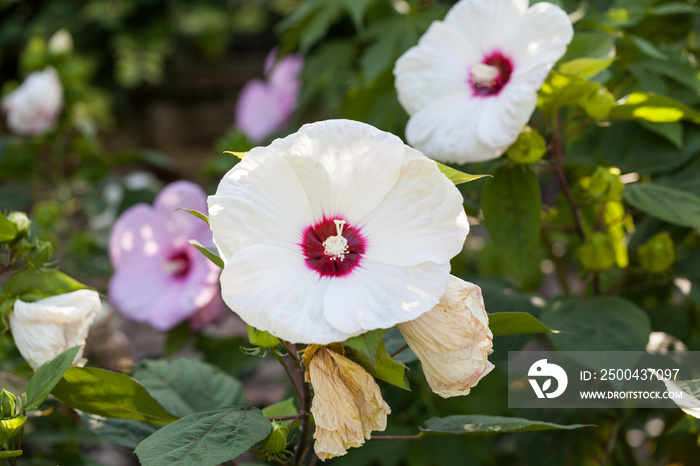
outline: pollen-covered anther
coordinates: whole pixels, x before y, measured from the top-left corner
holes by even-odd
[[[335,219],[334,221],[336,228],[337,235],[328,237],[323,243],[324,248],[324,253],[332,260],[338,259],[343,262],[345,255],[349,253],[347,239],[342,234],[343,228],[347,221]]]
[[[485,87],[490,87],[494,85],[500,73],[499,67],[489,65],[484,63],[477,63],[479,64],[472,65],[470,70],[472,79],[473,82],[477,85]]]

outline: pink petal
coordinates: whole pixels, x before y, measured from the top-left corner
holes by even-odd
[[[109,251],[112,264],[116,268],[123,264],[134,264],[147,263],[157,260],[164,260],[172,244],[172,240],[164,226],[164,220],[158,211],[145,204],[139,204],[128,209],[118,218],[111,232],[109,242]]]
[[[186,243],[190,239],[196,239],[206,246],[213,247],[212,237],[207,223],[184,210],[193,210],[207,215],[207,204],[206,195],[202,188],[194,183],[182,180],[169,184],[159,193],[154,202],[154,206],[164,220],[164,226],[172,239],[179,245]]]

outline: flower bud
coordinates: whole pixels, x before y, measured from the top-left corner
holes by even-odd
[[[9,214],[7,218],[15,227],[18,234],[23,236],[27,234],[30,226],[31,222],[25,213],[16,211]]]
[[[645,271],[652,273],[661,273],[666,271],[672,266],[675,261],[675,250],[673,240],[668,232],[660,232],[655,235],[648,241],[639,247],[637,252],[640,264]]]
[[[259,330],[249,325],[246,325],[248,334],[249,340],[251,344],[263,348],[273,348],[280,344],[280,340],[268,332]]]
[[[12,393],[2,388],[2,392],[0,392],[0,419],[10,419],[16,417],[16,396]]]
[[[582,266],[587,270],[598,272],[602,272],[610,269],[615,263],[615,250],[611,244],[609,238],[603,233],[592,233],[586,240],[577,250],[577,256]]]
[[[527,125],[523,129],[515,143],[507,150],[507,155],[509,159],[518,164],[531,164],[540,160],[544,155],[546,151],[546,142],[537,132]]]
[[[101,308],[101,302],[97,292],[90,290],[83,289],[72,292],[46,298],[33,302],[25,302],[19,299],[15,302],[14,311],[9,318],[10,327],[16,345],[21,354],[31,367],[35,370],[44,363],[51,360],[66,350],[78,345],[84,346],[87,334],[96,312]],[[81,349],[72,364],[83,364]]]
[[[289,432],[289,428],[281,425],[275,422],[272,422],[272,429],[270,434],[267,439],[263,441],[261,445],[266,452],[273,455],[281,452],[286,449],[288,444],[287,439]]]
[[[443,296],[435,307],[415,320],[398,324],[399,329],[410,347],[420,360],[427,380],[433,392],[445,398],[467,394],[494,366],[486,359],[492,351],[492,333],[489,328],[480,287],[451,275],[447,288]]]
[[[72,36],[68,30],[64,28],[61,28],[53,34],[49,40],[48,44],[48,48],[51,53],[57,55],[66,54],[70,53],[73,49],[73,40]]]
[[[621,201],[624,185],[620,179],[620,171],[618,168],[597,166],[593,174],[589,177],[583,178],[581,182],[582,187],[587,190],[588,195],[601,201]]]

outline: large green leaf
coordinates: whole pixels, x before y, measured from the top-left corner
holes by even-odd
[[[635,183],[626,186],[623,192],[624,199],[631,205],[653,216],[672,224],[694,228],[700,228],[700,196],[659,184],[651,183]]]
[[[669,97],[649,93],[635,92],[624,98],[620,102],[616,103],[610,111],[608,117],[612,119],[628,119],[645,120],[655,122],[675,122],[683,119],[687,119],[700,124],[700,114],[694,110],[679,102]]]
[[[149,466],[170,466],[175,464],[185,466],[216,466],[237,457],[268,436],[271,430],[271,423],[257,408],[249,411],[231,408],[192,414],[162,428],[140,443],[135,450],[142,465]]]
[[[346,356],[363,367],[370,374],[376,378],[406,390],[410,390],[408,381],[405,372],[407,369],[405,365],[392,359],[387,352],[383,340],[379,344],[373,362],[363,353],[351,347],[346,347]]]
[[[519,166],[511,167],[504,166],[498,169],[494,175],[494,179],[485,184],[482,195],[482,206],[485,218],[484,223],[495,245],[504,252],[514,272],[526,271],[529,265],[535,260],[535,253],[538,245],[541,225],[541,201],[539,183],[536,175],[532,172]]]
[[[2,290],[1,300],[13,298],[18,298],[28,302],[34,301],[51,296],[89,288],[57,270],[39,270],[32,268],[27,268],[18,272],[7,280]]]
[[[167,424],[174,421],[178,418],[167,411],[135,380],[126,375],[97,368],[78,368],[72,367],[67,370],[62,379],[52,391],[53,395],[73,408],[81,411],[106,417],[141,420],[156,425]]]
[[[427,433],[452,434],[495,433],[518,432],[545,430],[562,429],[571,430],[590,426],[582,424],[563,425],[540,421],[534,421],[522,418],[480,415],[455,415],[442,418],[432,418],[427,420],[424,424],[420,426],[420,430]]]
[[[374,365],[374,359],[380,344],[383,340],[383,338],[387,330],[385,329],[378,329],[346,340],[343,344],[344,346],[349,347],[366,357]]]
[[[209,411],[231,406],[245,406],[247,402],[242,385],[238,380],[222,371],[216,367],[206,363],[189,359],[181,358],[173,361],[153,360],[145,361],[133,370],[133,377],[166,409],[177,416],[183,417],[198,412]]]
[[[16,235],[16,229],[13,223],[8,220],[4,214],[0,213],[0,242],[9,241],[13,239]]]
[[[557,348],[563,351],[643,351],[648,341],[651,328],[647,314],[633,303],[622,298],[594,296],[581,299],[566,297],[554,301],[544,308],[540,318],[549,327],[559,329],[561,333],[548,335]]]
[[[547,327],[540,321],[531,314],[523,312],[502,312],[498,313],[493,313],[489,314],[489,326],[494,336],[498,336],[531,333],[557,333],[557,330],[552,330]]]
[[[82,413],[81,416],[83,423],[90,431],[102,438],[112,443],[134,450],[138,444],[151,435],[159,428],[144,422],[131,419],[125,419],[107,418],[92,414]]]
[[[23,409],[29,411],[37,408],[46,398],[60,380],[71,365],[81,347],[75,346],[62,353],[55,358],[43,364],[38,368],[29,381],[25,390],[26,398],[26,403]]]

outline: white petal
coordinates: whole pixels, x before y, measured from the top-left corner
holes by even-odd
[[[482,59],[481,52],[467,41],[461,31],[450,25],[437,21],[432,24],[428,30],[421,38],[418,45],[410,49],[397,60],[394,70],[396,88],[399,100],[409,114],[413,114],[433,102],[445,96],[470,91],[469,78],[469,64]]]
[[[413,267],[394,267],[365,260],[347,276],[330,279],[324,300],[324,317],[334,328],[350,337],[378,328],[388,328],[398,323],[414,319],[434,306],[444,291],[448,280],[449,264],[424,263]]]
[[[489,99],[472,97],[466,90],[463,94],[449,96],[426,107],[415,114],[410,118],[406,130],[406,138],[410,144],[432,158],[447,163],[463,163],[489,160],[499,157],[508,146],[491,147],[483,143],[477,135],[477,128],[483,111],[489,104]]]
[[[504,52],[512,56],[515,65],[514,76],[522,75],[527,77],[536,90],[540,88],[547,74],[552,67],[564,54],[573,36],[573,30],[571,22],[565,12],[558,7],[549,3],[537,3],[530,8],[515,32],[511,43],[506,46]]]
[[[500,94],[489,99],[478,122],[478,137],[483,144],[492,147],[508,147],[515,141],[536,108],[537,100],[537,88],[533,88],[527,83],[519,83],[512,79],[502,90]]]
[[[219,186],[215,195],[209,197],[209,220],[214,236],[214,240],[225,261],[243,248],[261,241],[274,240],[296,245],[301,241],[303,230],[314,222],[314,216],[304,189],[292,166],[286,158],[269,151],[262,150],[248,153],[241,162],[225,175]],[[256,164],[259,155],[261,160]]]
[[[280,338],[297,343],[310,343],[325,344],[337,341],[343,341],[349,337],[329,325],[323,314],[323,299],[329,279],[320,277],[318,273],[307,268],[301,252],[290,249],[281,243],[274,244],[266,243],[247,247],[232,257],[222,272],[221,279],[222,296],[227,305],[247,323],[258,329],[267,331]]]
[[[361,232],[367,239],[366,259],[396,266],[414,266],[426,262],[444,264],[460,252],[469,229],[469,225],[462,204],[463,200],[458,190],[454,189],[454,184],[443,175],[434,163],[426,158],[413,160],[403,166],[399,182],[384,200],[360,226]],[[398,209],[399,204],[404,208]]]
[[[511,37],[516,38],[515,31],[526,12],[529,0],[462,0],[453,6],[445,18],[445,22],[461,31],[465,36],[468,42],[479,48],[484,55],[492,52],[496,49],[501,49],[509,42]]]

